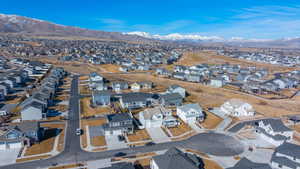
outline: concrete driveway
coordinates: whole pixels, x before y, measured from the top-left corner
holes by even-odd
[[[0,166],[3,165],[5,165],[15,163],[19,153],[21,149],[20,148],[16,148],[14,149],[0,150]]]
[[[158,127],[154,127],[152,128],[146,128],[147,131],[150,136],[155,143],[159,143],[168,142],[172,140],[165,134],[165,132],[161,129],[163,128]]]
[[[107,144],[108,150],[112,150],[126,148],[128,147],[126,143],[124,142],[126,141],[119,141],[118,136],[119,135],[105,135],[105,139]]]
[[[196,123],[188,123],[189,126],[198,133],[199,133],[203,132],[203,128],[202,130]]]

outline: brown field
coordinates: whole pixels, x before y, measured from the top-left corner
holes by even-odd
[[[24,162],[36,160],[45,159],[51,157],[51,155],[41,155],[43,156],[38,156],[26,158],[21,158],[16,160],[17,164],[19,162]]]
[[[132,134],[128,135],[128,139],[130,142],[134,142],[147,140],[151,140],[151,138],[145,129],[141,130],[136,130],[134,134]]]
[[[261,98],[248,94],[243,93],[221,88],[215,88],[208,86],[200,84],[181,81],[163,78],[153,76],[153,75],[132,74],[128,75],[129,74],[122,74],[117,77],[114,75],[105,75],[109,78],[117,79],[115,78],[125,79],[128,81],[146,80],[151,81],[158,85],[165,86],[167,87],[173,84],[181,85],[183,87],[187,89],[187,91],[192,97],[191,101],[198,103],[205,108],[223,105],[222,104],[226,101],[233,98],[244,100],[251,104],[257,111],[265,116],[273,116],[277,117],[282,115],[295,114],[300,113],[300,105],[294,100],[269,100]],[[264,104],[260,103],[264,102]]]
[[[206,159],[203,159],[204,164],[204,168],[207,169],[223,169],[221,166],[214,161]]]
[[[187,125],[189,124],[187,124],[182,121],[181,120],[181,124],[179,126],[175,127],[168,128],[168,129],[172,134],[174,136],[178,136],[183,134],[187,132],[193,130]]]
[[[92,93],[88,86],[86,85],[81,85],[79,86],[80,92],[80,94],[84,94],[82,95],[88,94],[86,95],[91,94],[92,94]]]
[[[60,133],[64,135],[64,133],[62,133],[64,131],[65,125],[63,124],[45,124],[45,123],[40,126],[44,127],[48,127],[50,129],[47,129],[45,135],[47,135],[48,138],[45,139],[39,143],[37,143],[26,149],[25,156],[27,156],[39,154],[47,153],[51,151],[52,151],[54,144],[55,137],[56,131],[54,130],[59,129],[63,130]],[[58,143],[63,144],[64,144],[64,139],[61,139],[63,140]],[[64,136],[59,136],[63,138]]]
[[[114,73],[118,73],[121,71],[119,70],[120,66],[119,65],[109,64],[104,64],[99,66],[104,70],[102,71],[107,72]]]
[[[81,143],[83,148],[86,148],[87,146],[87,141],[86,128],[87,124],[89,126],[97,126],[102,125],[106,123],[106,119],[102,118],[100,119],[93,119],[85,120],[81,120],[81,129],[83,130],[83,134],[79,137],[81,137]],[[97,142],[94,143],[97,144],[98,144],[98,140]]]
[[[218,116],[215,115],[215,114],[208,112],[206,112],[206,116],[205,120],[201,123],[201,127],[202,126],[207,129],[213,129],[217,127],[223,120],[223,119]]]
[[[105,146],[106,144],[105,136],[96,136],[92,138],[91,141],[91,145],[96,146]]]
[[[81,116],[83,117],[87,117],[96,115],[105,114],[110,114],[112,111],[110,107],[101,107],[93,108],[90,106],[90,102],[91,98],[89,97],[85,97],[87,98],[84,98],[80,100],[81,110]]]

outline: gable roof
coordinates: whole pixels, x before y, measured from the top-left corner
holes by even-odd
[[[178,149],[174,147],[170,149],[165,153],[165,154],[153,157],[153,159],[155,162],[159,167],[159,169],[181,169],[185,168],[192,169],[202,169],[203,167],[203,162],[201,158],[196,156],[196,155],[188,153],[185,153]]]
[[[268,164],[260,163],[256,163],[251,161],[244,157],[241,160],[232,167],[226,169],[272,169]]]
[[[271,125],[272,129],[276,132],[292,131],[291,129],[284,125],[284,124],[281,119],[265,119],[261,121],[266,125]]]
[[[287,155],[293,157],[297,157],[299,160],[300,156],[300,146],[298,145],[286,142],[285,142],[279,146],[275,149],[275,152],[279,152],[279,153]]]
[[[133,118],[127,113],[116,113],[118,114],[113,114],[107,115],[107,118],[109,122],[114,122],[125,121],[130,120]]]
[[[111,167],[101,168],[104,169],[135,169],[135,168],[131,163],[127,163],[124,162],[120,163],[112,164],[112,166]]]
[[[186,104],[182,106],[178,107],[180,109],[185,112],[189,111],[190,109],[199,110],[197,111],[202,111],[202,108],[198,105],[200,104],[194,103],[196,104]]]

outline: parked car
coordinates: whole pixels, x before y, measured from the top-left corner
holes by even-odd
[[[78,128],[76,130],[76,135],[78,136],[82,135],[82,129]]]

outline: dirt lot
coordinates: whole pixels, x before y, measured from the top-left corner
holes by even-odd
[[[145,129],[143,130],[136,130],[134,134],[132,134],[128,135],[128,139],[130,142],[134,142],[147,140],[151,140],[151,138]]]
[[[112,111],[110,107],[102,107],[92,108],[90,105],[91,97],[88,97],[84,98],[80,100],[81,110],[81,115],[82,117],[86,117],[98,115],[103,114],[111,114]]]
[[[43,140],[39,143],[35,144],[28,148],[27,149],[25,153],[25,156],[35,155],[38,154],[47,153],[51,151],[52,151],[56,134],[58,128],[60,131],[61,136],[60,134],[58,149],[62,149],[64,142],[64,132],[65,124],[43,124],[40,126],[45,127],[49,128],[45,131],[45,136]]]
[[[83,148],[86,148],[87,146],[87,142],[86,127],[84,126],[97,126],[102,125],[106,123],[106,119],[102,118],[98,119],[93,119],[85,120],[81,120],[81,129],[83,130],[83,134],[81,136],[81,143]],[[95,144],[96,147],[97,144],[101,145],[105,143],[106,144],[105,140],[103,141],[102,139],[104,138],[100,138],[100,140],[97,140],[97,138],[91,140],[92,144]]]
[[[86,85],[81,85],[79,86],[80,90],[80,94],[87,95],[92,94],[92,93],[88,86]]]
[[[100,65],[101,68],[106,72],[117,73],[121,71],[119,70],[120,66],[119,65],[107,64],[103,64],[105,65]]]
[[[105,146],[106,144],[105,136],[96,136],[92,138],[91,141],[91,145],[96,146]]]

